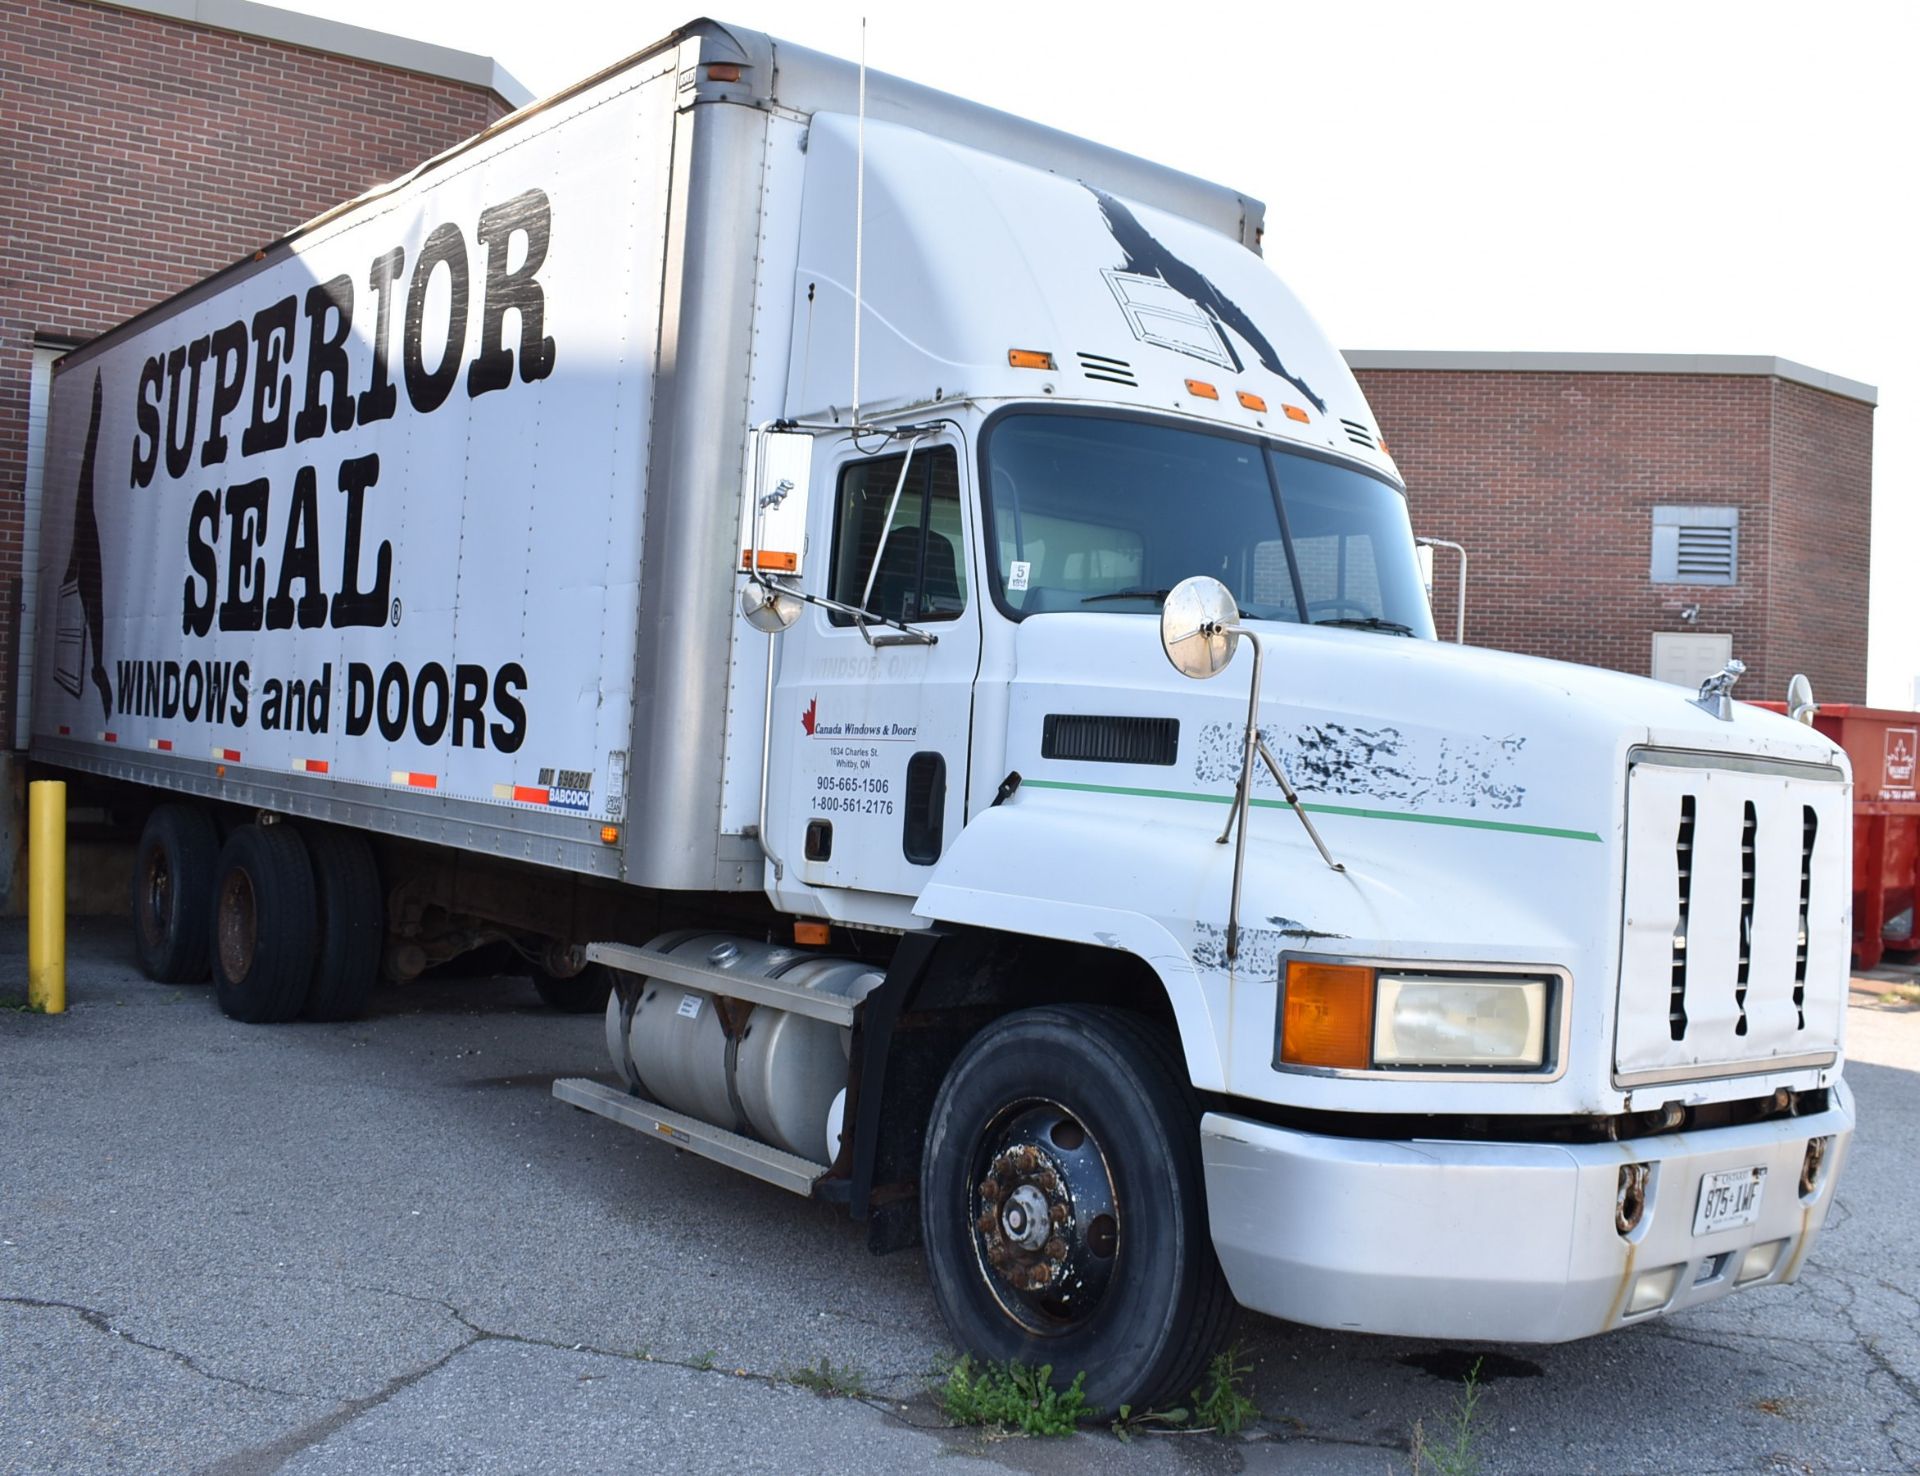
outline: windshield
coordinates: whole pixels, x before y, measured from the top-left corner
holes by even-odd
[[[1220,578],[1248,618],[1344,625],[1433,638],[1433,625],[1419,575],[1404,498],[1392,485],[1358,470],[1249,439],[1172,425],[1066,412],[1020,412],[995,420],[982,444],[997,598],[1013,617],[1067,610],[1151,612],[1178,581],[1200,573]]]

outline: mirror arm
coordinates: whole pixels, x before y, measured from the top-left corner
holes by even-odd
[[[1253,666],[1241,772],[1226,825],[1216,843],[1223,844],[1232,836],[1235,846],[1226,953],[1231,964],[1239,955],[1239,918],[1254,757],[1257,752],[1277,782],[1285,798],[1327,866],[1335,872],[1345,872],[1345,866],[1332,857],[1296,793],[1259,732],[1258,717],[1262,685],[1263,649],[1256,632],[1238,625],[1220,625],[1217,632],[1245,638],[1253,648]]]
[[[906,478],[912,463],[914,453],[924,436],[917,433],[907,446],[900,471],[881,528],[880,541],[876,548],[874,558],[865,583],[860,604],[863,610],[870,605],[873,590],[885,551],[887,537],[892,527],[892,521],[902,495]]]

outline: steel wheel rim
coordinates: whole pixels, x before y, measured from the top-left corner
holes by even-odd
[[[223,972],[228,981],[237,982],[246,978],[251,971],[257,943],[257,906],[250,879],[242,868],[234,868],[222,881],[218,909],[218,949]]]
[[[1111,1169],[1100,1143],[1075,1114],[1051,1099],[1031,1098],[1003,1108],[982,1133],[971,1165],[968,1199],[969,1234],[982,1280],[1007,1316],[1030,1333],[1055,1337],[1083,1327],[1105,1300],[1121,1250],[1120,1218]]]

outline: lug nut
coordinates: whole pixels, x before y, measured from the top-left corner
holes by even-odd
[[[1051,1281],[1053,1273],[1052,1266],[1042,1263],[1033,1266],[1028,1275],[1028,1286],[1032,1289],[1038,1289],[1044,1287]]]
[[[982,1198],[990,1202],[998,1200],[1002,1192],[999,1183],[994,1178],[987,1178],[980,1186],[979,1192]]]
[[[976,1224],[977,1231],[984,1236],[991,1236],[995,1228],[995,1216],[990,1212],[982,1214]]]
[[[1068,1207],[1062,1203],[1055,1203],[1050,1207],[1049,1216],[1054,1225],[1064,1225],[1068,1219],[1069,1213]]]
[[[1035,1181],[1044,1194],[1052,1195],[1058,1187],[1058,1178],[1050,1169],[1040,1173]]]
[[[1046,1243],[1045,1253],[1050,1260],[1057,1263],[1065,1261],[1068,1251],[1067,1243],[1060,1236],[1054,1236]]]

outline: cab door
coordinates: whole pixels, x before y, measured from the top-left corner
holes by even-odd
[[[914,896],[964,823],[973,690],[980,659],[980,614],[963,446],[953,438],[923,440],[910,451],[899,439],[878,446],[869,435],[865,455],[847,437],[821,438],[815,449],[806,588],[847,606],[900,622],[933,637],[931,645],[892,629],[810,603],[782,638],[772,717],[768,838],[786,866],[788,883]]]

